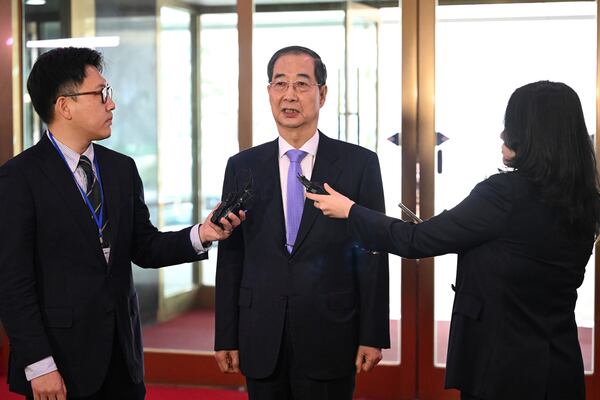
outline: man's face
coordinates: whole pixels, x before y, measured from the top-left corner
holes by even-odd
[[[72,122],[80,134],[84,136],[86,140],[101,140],[110,137],[112,124],[112,111],[117,107],[110,96],[106,99],[106,103],[102,103],[102,98],[101,94],[89,94],[66,98],[70,101],[69,107],[71,111]],[[92,66],[86,66],[86,76],[80,86],[75,89],[76,93],[93,92],[100,91],[107,86],[107,82],[97,69]]]
[[[314,71],[314,60],[306,54],[286,54],[277,59],[273,69],[272,82],[290,82],[287,89],[283,90],[272,84],[268,86],[270,103],[273,115],[281,135],[288,141],[287,135],[295,135],[299,133],[307,140],[316,132],[318,121],[319,111],[325,101],[327,90],[326,85],[318,87]],[[302,82],[303,88],[297,88],[291,82]]]

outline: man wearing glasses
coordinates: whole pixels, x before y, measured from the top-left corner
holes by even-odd
[[[292,46],[276,51],[267,66],[269,98],[278,133],[278,139],[240,153],[230,158],[226,169],[223,194],[243,189],[244,181],[238,177],[252,170],[255,197],[248,220],[227,240],[219,244],[216,284],[216,309],[215,356],[222,373],[244,373],[250,400],[351,400],[357,371],[370,371],[381,359],[381,349],[389,347],[388,264],[386,254],[367,253],[349,237],[345,222],[326,218],[308,201],[304,201],[304,190],[298,178],[302,175],[313,181],[328,183],[337,190],[346,190],[358,198],[361,204],[384,211],[384,198],[379,164],[376,154],[363,148],[329,138],[317,129],[320,108],[324,105],[327,92],[325,66],[317,53],[304,47]]]
[[[146,269],[206,259],[209,242],[227,238],[244,217],[231,214],[221,220],[222,228],[209,221],[177,232],[160,232],[151,224],[140,177],[133,159],[92,142],[110,137],[115,105],[110,88],[101,73],[103,64],[101,54],[88,48],[58,48],[43,54],[38,58],[28,78],[27,86],[34,108],[48,128],[40,142],[0,167],[0,316],[10,339],[10,359],[9,382],[11,390],[37,400],[92,399],[143,399],[145,395],[143,379],[143,359],[138,302],[132,279],[131,261]]]

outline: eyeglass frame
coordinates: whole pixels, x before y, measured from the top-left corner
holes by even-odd
[[[58,95],[54,101],[55,104],[59,97],[75,97],[83,95],[100,95],[102,104],[106,104],[109,98],[112,99],[112,94],[113,90],[110,85],[105,85],[101,90],[75,93],[70,93]]]
[[[303,93],[308,92],[309,88],[314,86],[319,87],[324,86],[324,84],[314,83],[298,80],[294,81],[277,80],[269,82],[269,87],[271,87],[278,92],[283,93],[287,91],[291,84],[295,92]],[[300,83],[309,87],[305,89],[307,90],[302,89],[298,90],[298,84]],[[280,89],[274,84],[284,84],[285,82],[285,86]]]

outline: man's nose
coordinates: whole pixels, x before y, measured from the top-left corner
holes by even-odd
[[[286,100],[290,99],[294,100],[297,99],[297,92],[295,88],[293,83],[290,83],[284,93],[284,97]]]
[[[108,98],[106,103],[107,109],[108,111],[112,111],[112,110],[116,109],[116,104],[114,100],[113,100],[112,97]]]

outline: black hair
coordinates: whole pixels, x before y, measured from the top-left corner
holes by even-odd
[[[53,49],[39,56],[32,68],[27,81],[27,87],[34,109],[45,123],[51,123],[54,117],[54,104],[58,96],[66,92],[75,90],[78,86],[82,84],[86,76],[85,72],[87,65],[92,66],[102,73],[103,65],[103,59],[101,54],[95,50],[87,48],[66,47]]]
[[[600,195],[594,148],[586,126],[580,100],[576,92],[566,84],[558,82],[538,81],[518,88],[509,99],[505,115],[505,129],[502,135],[506,146],[514,151],[517,155],[506,164],[516,169],[532,180],[539,189],[541,200],[553,207],[560,213],[561,219],[570,232],[582,236],[598,233],[600,224]]]
[[[274,53],[269,62],[267,68],[268,82],[272,81],[273,70],[276,62],[281,56],[288,54],[305,54],[310,56],[314,62],[314,74],[318,85],[325,85],[327,77],[327,71],[325,65],[318,54],[309,48],[294,45],[283,48]]]

